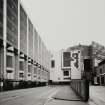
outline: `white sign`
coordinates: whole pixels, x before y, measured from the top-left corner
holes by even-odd
[[[75,51],[71,51],[72,60],[71,63],[71,79],[81,79],[81,54],[80,50],[73,50]]]

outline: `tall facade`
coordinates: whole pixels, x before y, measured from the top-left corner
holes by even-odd
[[[42,82],[47,83],[49,78],[50,63],[50,53],[47,49],[40,36],[39,36],[37,31],[29,17],[24,9],[20,0],[0,0],[0,84],[5,85],[7,85],[7,82],[15,86],[16,85],[21,81],[25,81],[38,82],[36,83]]]

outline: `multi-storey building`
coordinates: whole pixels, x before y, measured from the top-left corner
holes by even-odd
[[[42,40],[29,17],[24,9],[24,8],[20,0],[0,0],[0,85],[5,87],[10,86],[15,86],[19,84],[20,82],[21,81],[39,83],[47,83],[49,78],[49,74],[50,66],[49,61],[50,63],[50,52],[46,49],[45,45]]]
[[[96,83],[100,84],[101,85],[105,85],[105,60],[103,60],[103,61],[99,63],[97,68],[96,69]]]
[[[88,80],[89,78],[92,84],[96,84],[97,82],[101,84],[105,84],[104,70],[105,56],[105,47],[95,42],[91,42],[93,43],[90,45],[79,45],[70,47],[64,50],[60,51],[57,52],[52,54],[53,56],[51,57],[52,61],[51,60],[51,65],[50,80],[54,81],[55,82],[63,82],[67,81],[66,82],[70,81],[71,77],[73,72],[71,71],[72,53],[73,52],[77,50],[80,51],[80,56],[81,60],[80,61],[82,65],[81,66],[81,74],[77,73],[77,75],[76,74],[76,72],[74,72],[77,77],[78,75],[78,78],[80,74],[82,76],[79,77],[83,78],[87,76],[88,78],[89,76]],[[87,70],[87,72],[85,75],[85,70]]]
[[[70,75],[71,77],[70,72],[70,68],[68,68],[64,70],[62,70],[62,64],[61,66],[62,62],[62,52],[65,50],[61,50],[57,52],[54,52],[52,53],[51,62],[50,78],[50,82],[53,84],[61,84],[70,83]]]
[[[91,63],[92,65],[91,51],[91,47],[89,46],[82,45],[78,45],[76,46],[70,47],[66,49],[61,50],[52,54],[51,61],[51,65],[50,78],[51,82],[56,83],[70,83],[71,79],[75,78],[76,79],[80,79],[84,78],[88,75],[89,75],[92,70],[92,66]],[[86,75],[85,73],[86,69],[87,70],[88,70]],[[88,76],[89,77],[88,79],[92,78]],[[76,68],[79,70],[74,69]],[[88,64],[85,64],[86,63]],[[86,66],[87,65],[89,66]]]

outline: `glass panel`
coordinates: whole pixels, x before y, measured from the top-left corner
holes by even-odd
[[[7,62],[7,67],[13,68],[13,57],[12,56],[8,56],[7,54],[7,58],[6,62],[7,60],[6,64]]]

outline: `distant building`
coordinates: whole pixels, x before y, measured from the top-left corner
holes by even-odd
[[[80,79],[84,78],[85,75],[88,75],[84,73],[86,69],[87,71],[88,69],[89,74],[92,70],[92,66],[91,63],[92,65],[91,53],[90,46],[78,45],[76,46],[70,47],[66,49],[61,50],[52,54],[53,56],[51,58],[51,65],[50,76],[50,80],[52,80],[52,82],[57,83],[70,83],[71,79],[72,77],[72,79],[75,78]],[[85,66],[85,63],[88,63],[88,66]],[[76,73],[76,69],[78,69],[77,71]],[[91,76],[88,77],[91,78]]]
[[[55,52],[53,53],[51,59],[51,64],[50,75],[50,79],[52,82],[53,83],[57,84],[60,83],[58,84],[69,83],[70,81],[70,69],[68,69],[62,70],[62,65],[61,67],[62,59],[62,54],[63,50],[59,50],[61,51]]]
[[[105,85],[105,60],[103,60],[103,61],[99,63],[97,68],[96,69],[96,82],[101,85]]]

